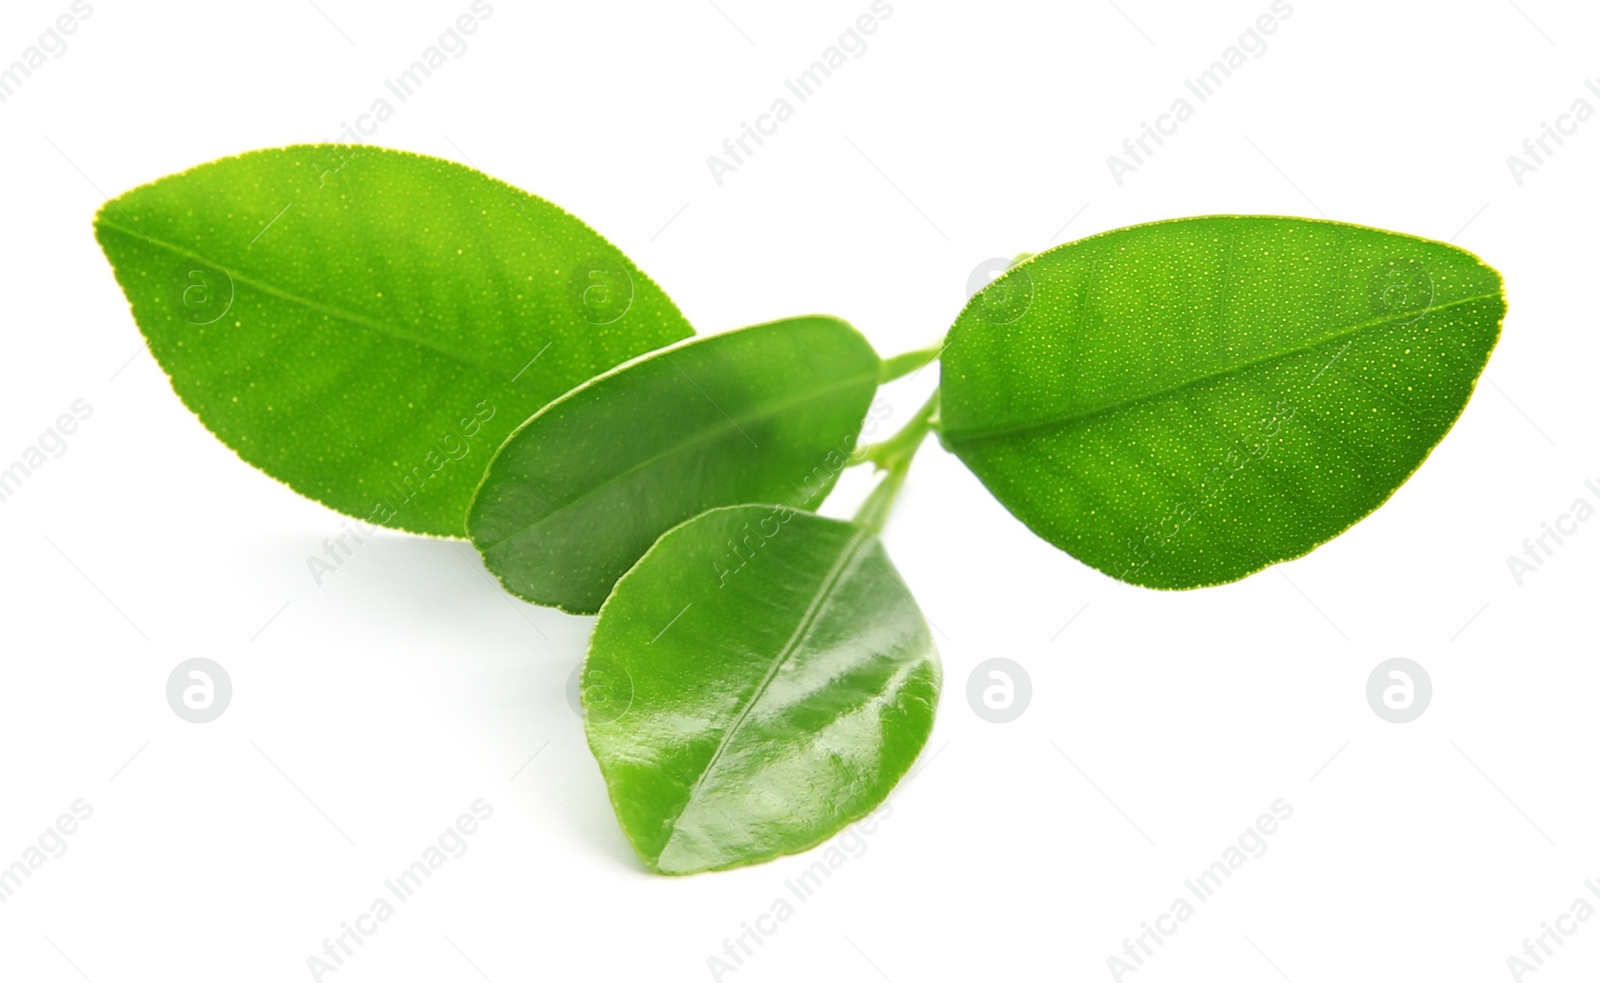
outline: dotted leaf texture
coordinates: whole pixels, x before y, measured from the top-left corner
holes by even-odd
[[[534,411],[599,372],[694,333],[672,302],[612,244],[561,208],[464,166],[430,157],[363,146],[305,145],[254,152],[206,164],[136,189],[105,204],[94,229],[143,334],[180,398],[220,440],[246,461],[313,500],[376,524],[438,536],[462,536],[469,500],[495,447]]]
[[[1262,216],[1216,216],[1162,222],[1117,230],[1061,246],[1019,263],[974,297],[952,328],[942,359],[942,440],[1016,517],[1051,544],[1114,578],[1152,588],[1184,589],[1232,582],[1272,564],[1302,556],[1375,510],[1415,471],[1460,416],[1498,338],[1507,307],[1501,277],[1473,254],[1443,243],[1337,222]]]

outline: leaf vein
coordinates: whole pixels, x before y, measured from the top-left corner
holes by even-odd
[[[878,372],[875,368],[871,374],[850,377],[821,388],[811,390],[794,397],[762,406],[759,410],[716,424],[670,446],[597,483],[492,542],[483,534],[478,537],[480,550],[486,552],[500,548],[609,487],[680,452],[737,431],[743,433],[740,423],[750,423],[767,418],[812,401],[822,399],[836,392],[876,380]],[[554,409],[558,404],[553,404],[546,409]],[[542,409],[535,419],[546,411]]]
[[[857,557],[863,541],[873,535],[869,530],[859,527],[852,530],[851,535],[819,585],[792,634],[774,658],[746,704],[724,733],[711,757],[685,795],[683,804],[669,822],[672,831],[663,845],[661,855],[665,854],[678,832],[678,823],[703,789],[722,758],[776,678],[784,665],[798,651],[826,610],[834,592]]]
[[[426,339],[408,334],[394,325],[302,296],[215,261],[193,251],[169,242],[140,235],[102,218],[99,225],[132,238],[144,239],[152,245],[179,256],[223,269],[233,281],[323,315],[332,316],[348,323],[427,350],[496,379],[503,375],[501,368],[486,366],[457,352],[442,348]]]
[[[1205,383],[1300,355],[1342,338],[1386,327],[1392,327],[1418,320],[1415,314],[1400,314],[1390,317],[1361,323],[1335,331],[1318,339],[1175,383],[1167,388],[1081,411],[1059,414],[1044,418],[967,430],[943,430],[943,436],[951,443],[971,443],[1043,429],[1065,426],[1112,413],[1137,404],[1161,399]],[[1435,307],[1428,311],[1429,315],[1466,304],[1497,299],[1503,295],[1498,292],[1464,297]]]

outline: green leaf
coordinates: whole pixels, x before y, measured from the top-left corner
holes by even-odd
[[[1233,581],[1271,564],[1303,555],[1376,509],[1414,472],[1459,416],[1496,341],[1506,308],[1500,276],[1473,255],[1446,244],[1345,224],[1289,218],[1229,216],[1168,221],[1110,232],[1032,256],[979,293],[957,319],[942,358],[942,439],[1013,514],[1044,539],[1110,576],[1153,588],[1189,588]]]
[[[377,148],[313,145],[261,151],[213,162],[139,188],[108,203],[96,217],[96,233],[151,349],[185,404],[240,457],[312,499],[367,521],[422,533],[459,537],[470,496],[493,449],[532,412],[586,379],[632,357],[693,334],[669,299],[613,246],[574,217],[547,202],[455,163]]]
[[[743,505],[711,510],[671,530],[618,582],[597,623],[581,677],[585,727],[621,825],[644,863],[658,873],[683,874],[752,864],[813,847],[876,807],[911,766],[931,731],[942,676],[929,628],[875,535],[858,525],[818,517],[782,506]]]
[[[847,323],[828,317],[801,317],[704,338],[638,360],[594,380],[540,411],[508,439],[490,464],[469,513],[469,531],[485,562],[509,591],[531,601],[577,613],[597,612],[612,586],[665,530],[712,507],[754,501],[779,501],[814,509],[831,487],[853,449],[877,383],[881,363],[869,344]]]

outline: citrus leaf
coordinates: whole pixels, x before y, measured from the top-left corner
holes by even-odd
[[[1017,265],[976,296],[954,324],[942,357],[942,439],[1010,511],[1041,537],[1113,578],[1156,588],[1189,588],[1233,581],[1271,564],[1303,555],[1376,509],[1413,473],[1458,418],[1497,339],[1506,308],[1500,276],[1473,255],[1447,244],[1346,224],[1290,218],[1225,216],[1178,220],[1118,230],[1052,249]]]
[[[216,161],[128,192],[107,204],[96,217],[96,233],[144,335],[179,396],[210,430],[245,460],[314,500],[371,522],[423,533],[459,537],[469,499],[495,446],[533,411],[598,372],[693,333],[671,301],[606,240],[560,208],[468,168],[443,160],[369,147],[310,145],[260,151]]]
[[[597,378],[540,411],[509,438],[491,461],[469,512],[469,530],[486,563],[510,592],[531,601],[581,614],[597,611],[615,582],[667,529],[712,507],[752,501],[782,501],[809,509],[819,504],[850,456],[877,384],[881,363],[869,344],[847,323],[828,317],[799,317],[704,338],[645,357]]]
[[[811,848],[876,807],[912,765],[931,731],[942,675],[929,628],[875,535],[862,526],[819,517],[783,506],[743,505],[711,510],[667,532],[617,584],[598,620],[581,677],[585,727],[621,826],[646,866],[658,873],[683,874],[752,864]]]

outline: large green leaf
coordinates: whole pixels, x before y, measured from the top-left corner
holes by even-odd
[[[1469,253],[1442,243],[1340,223],[1271,217],[1207,217],[1132,227],[1069,244],[1023,261],[976,296],[954,325],[942,358],[942,438],[1014,515],[1047,541],[1113,577],[1154,588],[1187,588],[1228,582],[1313,549],[1376,509],[1417,468],[1459,416],[1497,339],[1506,307],[1499,275]]]
[[[622,827],[645,864],[656,873],[683,874],[760,862],[814,846],[877,806],[916,759],[932,728],[942,674],[928,626],[875,536],[862,526],[818,517],[782,506],[744,505],[711,510],[667,532],[617,585],[600,614],[581,678],[585,726]]]
[[[511,592],[534,602],[582,614],[597,611],[615,582],[667,529],[712,507],[754,501],[782,501],[807,509],[818,505],[852,452],[882,367],[871,346],[847,323],[828,317],[801,317],[704,338],[646,357],[594,380],[540,411],[508,439],[488,468],[469,514],[469,532],[488,566]]]
[[[455,163],[377,148],[312,145],[254,152],[204,165],[129,192],[103,207],[95,229],[150,347],[185,404],[240,457],[310,498],[372,522],[435,535],[461,536],[467,504],[493,449],[533,411],[596,373],[693,333],[671,301],[608,241],[556,206]]]

